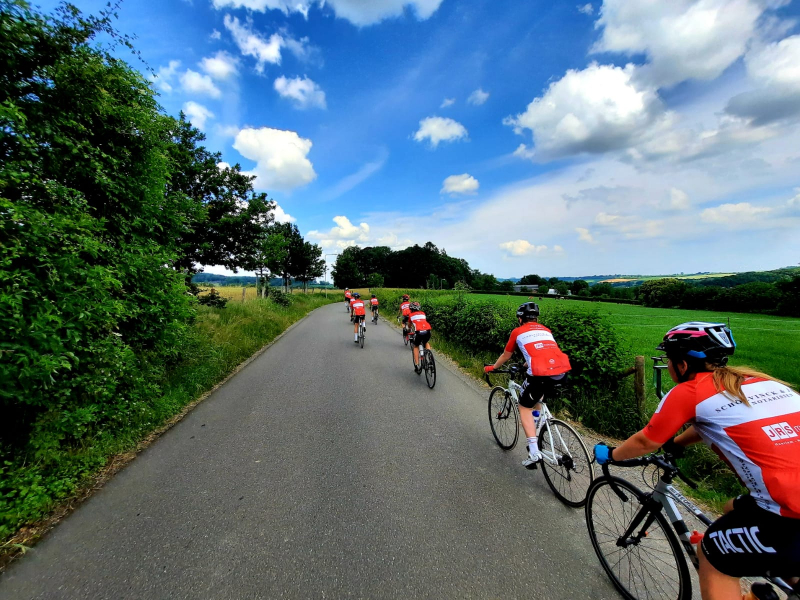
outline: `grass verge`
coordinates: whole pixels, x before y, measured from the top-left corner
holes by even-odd
[[[51,454],[47,463],[32,461],[27,457],[5,457],[0,464],[0,570],[16,556],[22,554],[58,522],[158,437],[170,428],[249,358],[275,339],[290,326],[316,308],[341,299],[341,295],[294,294],[289,306],[283,307],[269,301],[230,302],[224,310],[200,305],[196,321],[181,353],[183,359],[167,371],[162,381],[154,382],[154,389],[160,391],[136,416],[114,428],[105,429],[102,434],[73,446],[64,447]]]

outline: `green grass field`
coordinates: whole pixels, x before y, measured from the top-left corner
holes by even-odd
[[[749,365],[787,382],[800,389],[800,319],[754,314],[650,308],[632,305],[575,301],[562,301],[545,298],[538,302],[544,312],[554,306],[595,310],[609,318],[619,329],[620,337],[629,346],[630,356],[642,355],[646,357],[650,367],[649,357],[660,354],[654,349],[669,328],[686,321],[709,321],[730,323],[737,345],[736,355],[731,359],[731,365]],[[519,305],[521,297],[476,294],[468,297],[507,303],[511,309]]]

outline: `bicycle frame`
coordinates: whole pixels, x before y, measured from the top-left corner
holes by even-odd
[[[644,495],[650,499],[645,502],[626,530],[617,541],[617,545],[625,545],[637,538],[641,539],[654,520],[653,512],[663,510],[690,560],[696,570],[699,565],[696,544],[691,543],[692,534],[687,527],[676,501],[690,511],[708,528],[714,521],[671,484],[674,478],[679,477],[692,487],[696,487],[696,484],[681,474],[676,466],[658,456],[652,455],[641,458],[613,463],[619,466],[639,466],[651,464],[662,470],[659,480],[652,492]],[[778,587],[791,598],[797,598],[793,589],[787,582],[777,577],[765,577],[765,579]],[[603,476],[609,479],[611,488],[623,501],[625,496],[614,483],[606,463],[603,467]],[[634,533],[639,528],[639,534]]]
[[[553,428],[548,426],[547,431],[550,450],[540,450],[543,457],[549,464],[561,466],[558,458],[554,450],[557,446],[553,442]],[[542,430],[545,424],[550,422],[553,418],[546,404],[546,400],[542,398],[539,403],[541,406],[539,420],[536,429],[537,438]],[[519,412],[519,398],[523,390],[522,386],[512,379],[509,379],[509,384],[506,390],[512,398],[514,403],[514,409]],[[556,434],[561,445],[560,447],[567,447],[558,429],[556,427]]]

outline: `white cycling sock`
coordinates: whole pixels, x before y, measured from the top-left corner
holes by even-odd
[[[533,453],[538,452],[538,438],[536,437],[529,437],[527,438],[528,444],[528,450],[529,454]]]
[[[354,341],[357,341],[358,339],[358,335],[356,332],[354,335]]]

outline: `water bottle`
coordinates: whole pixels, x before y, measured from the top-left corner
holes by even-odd
[[[535,427],[538,431],[540,416],[540,411],[534,409],[532,413],[534,419]]]

